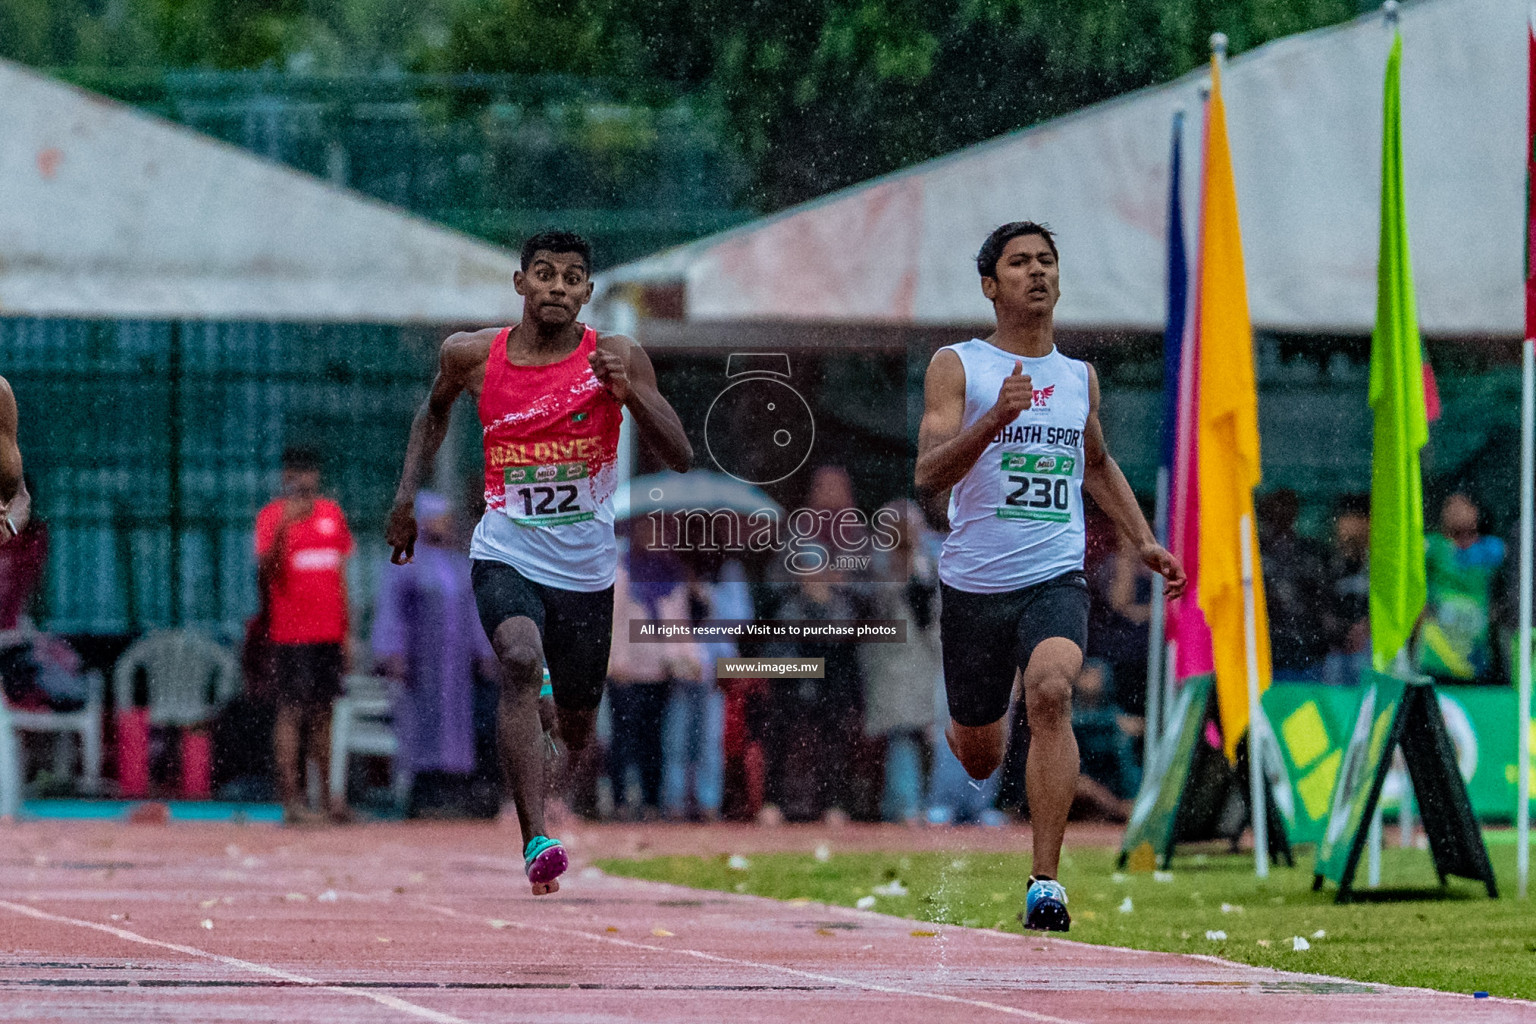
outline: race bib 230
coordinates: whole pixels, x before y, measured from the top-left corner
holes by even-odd
[[[1001,454],[1002,491],[996,513],[998,518],[1063,523],[1071,522],[1073,476],[1077,459],[1073,456],[1013,452]]]

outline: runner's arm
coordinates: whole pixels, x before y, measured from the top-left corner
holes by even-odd
[[[415,498],[446,436],[453,403],[466,386],[477,356],[476,340],[473,334],[457,333],[445,340],[440,351],[439,368],[427,397],[413,417],[402,472],[386,528],[386,540],[392,548],[391,561],[399,565],[412,560],[417,532],[414,511]]]
[[[1010,406],[996,405],[968,428],[962,429],[965,405],[966,384],[964,368],[955,352],[942,350],[933,357],[925,377],[924,394],[925,406],[920,428],[914,483],[919,496],[926,500],[953,487],[973,468],[1001,426],[1017,417],[1017,408],[1009,412]]]
[[[1107,451],[1099,418],[1100,390],[1096,371],[1091,364],[1087,366],[1090,399],[1090,409],[1084,433],[1084,489],[1115,523],[1121,534],[1136,546],[1140,558],[1147,567],[1164,576],[1167,581],[1165,593],[1169,599],[1180,597],[1185,585],[1185,573],[1179,561],[1158,543],[1123,472]]]
[[[17,530],[25,528],[30,512],[30,498],[25,485],[21,455],[17,441],[18,427],[18,413],[13,393],[8,383],[0,377],[0,515],[9,515]],[[9,530],[0,526],[0,545],[11,539]]]
[[[654,368],[643,348],[631,339],[620,335],[603,335],[592,358],[594,373],[633,416],[642,437],[655,448],[665,464],[675,472],[686,472],[692,464],[693,450],[678,415],[658,389]]]

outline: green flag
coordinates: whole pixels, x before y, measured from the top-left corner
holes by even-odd
[[[1421,349],[1413,287],[1403,189],[1400,94],[1401,34],[1395,36],[1387,66],[1385,86],[1377,313],[1372,342],[1369,399],[1374,415],[1370,537],[1369,610],[1373,658],[1378,671],[1384,671],[1407,642],[1426,601],[1425,557],[1420,450],[1428,441]]]

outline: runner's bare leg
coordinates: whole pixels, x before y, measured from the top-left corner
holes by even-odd
[[[524,616],[517,616],[503,621],[492,636],[492,646],[502,666],[503,678],[498,717],[498,733],[503,762],[506,766],[524,846],[532,838],[545,834],[544,799],[545,743],[538,705],[543,671],[543,654],[538,629],[533,620]]]
[[[1056,878],[1065,829],[1076,790],[1080,764],[1079,752],[1071,721],[1072,684],[1081,669],[1084,654],[1071,640],[1056,637],[1043,640],[1031,654],[1024,677],[1024,696],[1030,731],[1030,743],[1026,766],[1026,787],[1032,830],[1032,874]]]
[[[951,751],[961,763],[972,779],[980,780],[988,778],[1002,762],[1006,749],[1005,718],[982,726],[964,726],[952,719],[945,731],[945,738]]]

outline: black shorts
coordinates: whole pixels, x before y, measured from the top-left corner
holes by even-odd
[[[329,704],[343,694],[344,661],[341,643],[272,643],[270,647],[274,694],[278,704],[287,706]]]
[[[1084,573],[1074,571],[1019,590],[992,594],[976,594],[941,585],[940,628],[943,670],[950,715],[955,722],[968,727],[981,727],[1002,719],[1008,711],[1016,671],[1024,671],[1035,648],[1045,639],[1061,637],[1086,650],[1089,595]]]
[[[614,587],[594,592],[581,592],[546,586],[530,580],[508,564],[491,560],[477,559],[472,562],[471,579],[479,616],[488,637],[494,638],[495,630],[510,617],[529,617],[538,628],[557,706],[573,710],[595,710],[600,704],[608,664],[613,625]]]

